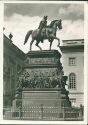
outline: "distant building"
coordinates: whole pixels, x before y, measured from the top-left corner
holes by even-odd
[[[75,39],[73,40],[63,40],[63,45],[60,47],[62,52],[62,62],[64,70],[64,74],[68,76],[68,81],[67,81],[69,92],[69,96],[73,106],[78,106],[79,108],[80,104],[84,105],[83,102],[84,104],[83,98],[84,100],[84,40],[82,39]]]
[[[18,47],[13,44],[11,39],[7,38],[4,34],[4,48],[3,55],[4,59],[3,66],[3,104],[4,108],[9,107],[11,107],[12,103],[13,98],[14,100],[16,86],[17,84],[17,78],[18,74],[22,68],[22,67],[24,63],[25,55]]]

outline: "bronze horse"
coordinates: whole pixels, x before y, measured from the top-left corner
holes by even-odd
[[[54,39],[57,39],[58,41],[58,47],[60,44],[60,39],[56,37],[56,33],[58,28],[61,29],[62,29],[62,20],[61,19],[59,20],[54,20],[50,23],[51,24],[46,27],[42,29],[41,33],[39,33],[39,29],[33,30],[28,31],[25,37],[24,45],[28,40],[29,36],[32,35],[32,41],[30,43],[30,50],[31,50],[33,42],[36,40],[36,46],[39,47],[40,51],[41,50],[43,49],[39,46],[40,41],[41,42],[43,43],[43,40],[48,39],[48,40],[50,43],[50,51],[51,49],[52,43]]]

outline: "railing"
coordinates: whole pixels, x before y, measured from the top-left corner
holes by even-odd
[[[75,107],[73,108],[64,108],[64,120],[74,121],[72,120],[76,121],[79,120],[83,120],[83,110],[84,109]]]
[[[58,121],[62,120],[61,121],[67,120],[68,121],[72,121],[83,120],[83,116],[82,112],[84,112],[79,108],[62,108],[62,109],[60,112],[58,107],[48,107],[48,106],[46,107],[42,105],[40,106],[30,106],[24,107],[24,106],[20,108],[15,110],[16,111],[10,110],[5,112],[4,115],[4,119],[8,119],[8,120],[12,119],[21,120],[48,120],[52,121],[52,120]]]

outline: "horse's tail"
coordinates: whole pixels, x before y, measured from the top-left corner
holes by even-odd
[[[33,30],[29,30],[31,31],[28,31],[25,37],[24,45],[25,44],[26,44],[30,35],[31,35]]]

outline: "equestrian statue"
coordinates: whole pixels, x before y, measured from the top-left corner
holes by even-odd
[[[60,44],[60,39],[57,37],[56,36],[57,29],[60,29],[58,30],[62,29],[62,20],[61,19],[57,20],[50,21],[52,22],[48,25],[47,24],[47,16],[44,16],[41,22],[40,23],[40,24],[38,28],[39,29],[33,30],[28,31],[25,37],[24,45],[26,43],[27,43],[28,40],[30,35],[32,35],[32,39],[30,43],[30,50],[31,52],[33,42],[36,40],[36,44],[35,44],[41,51],[42,49],[39,45],[40,41],[41,42],[43,43],[44,39],[45,41],[47,38],[50,43],[50,51],[51,49],[52,43],[54,40],[55,39],[59,40],[58,41],[58,45],[57,46],[61,45]]]

